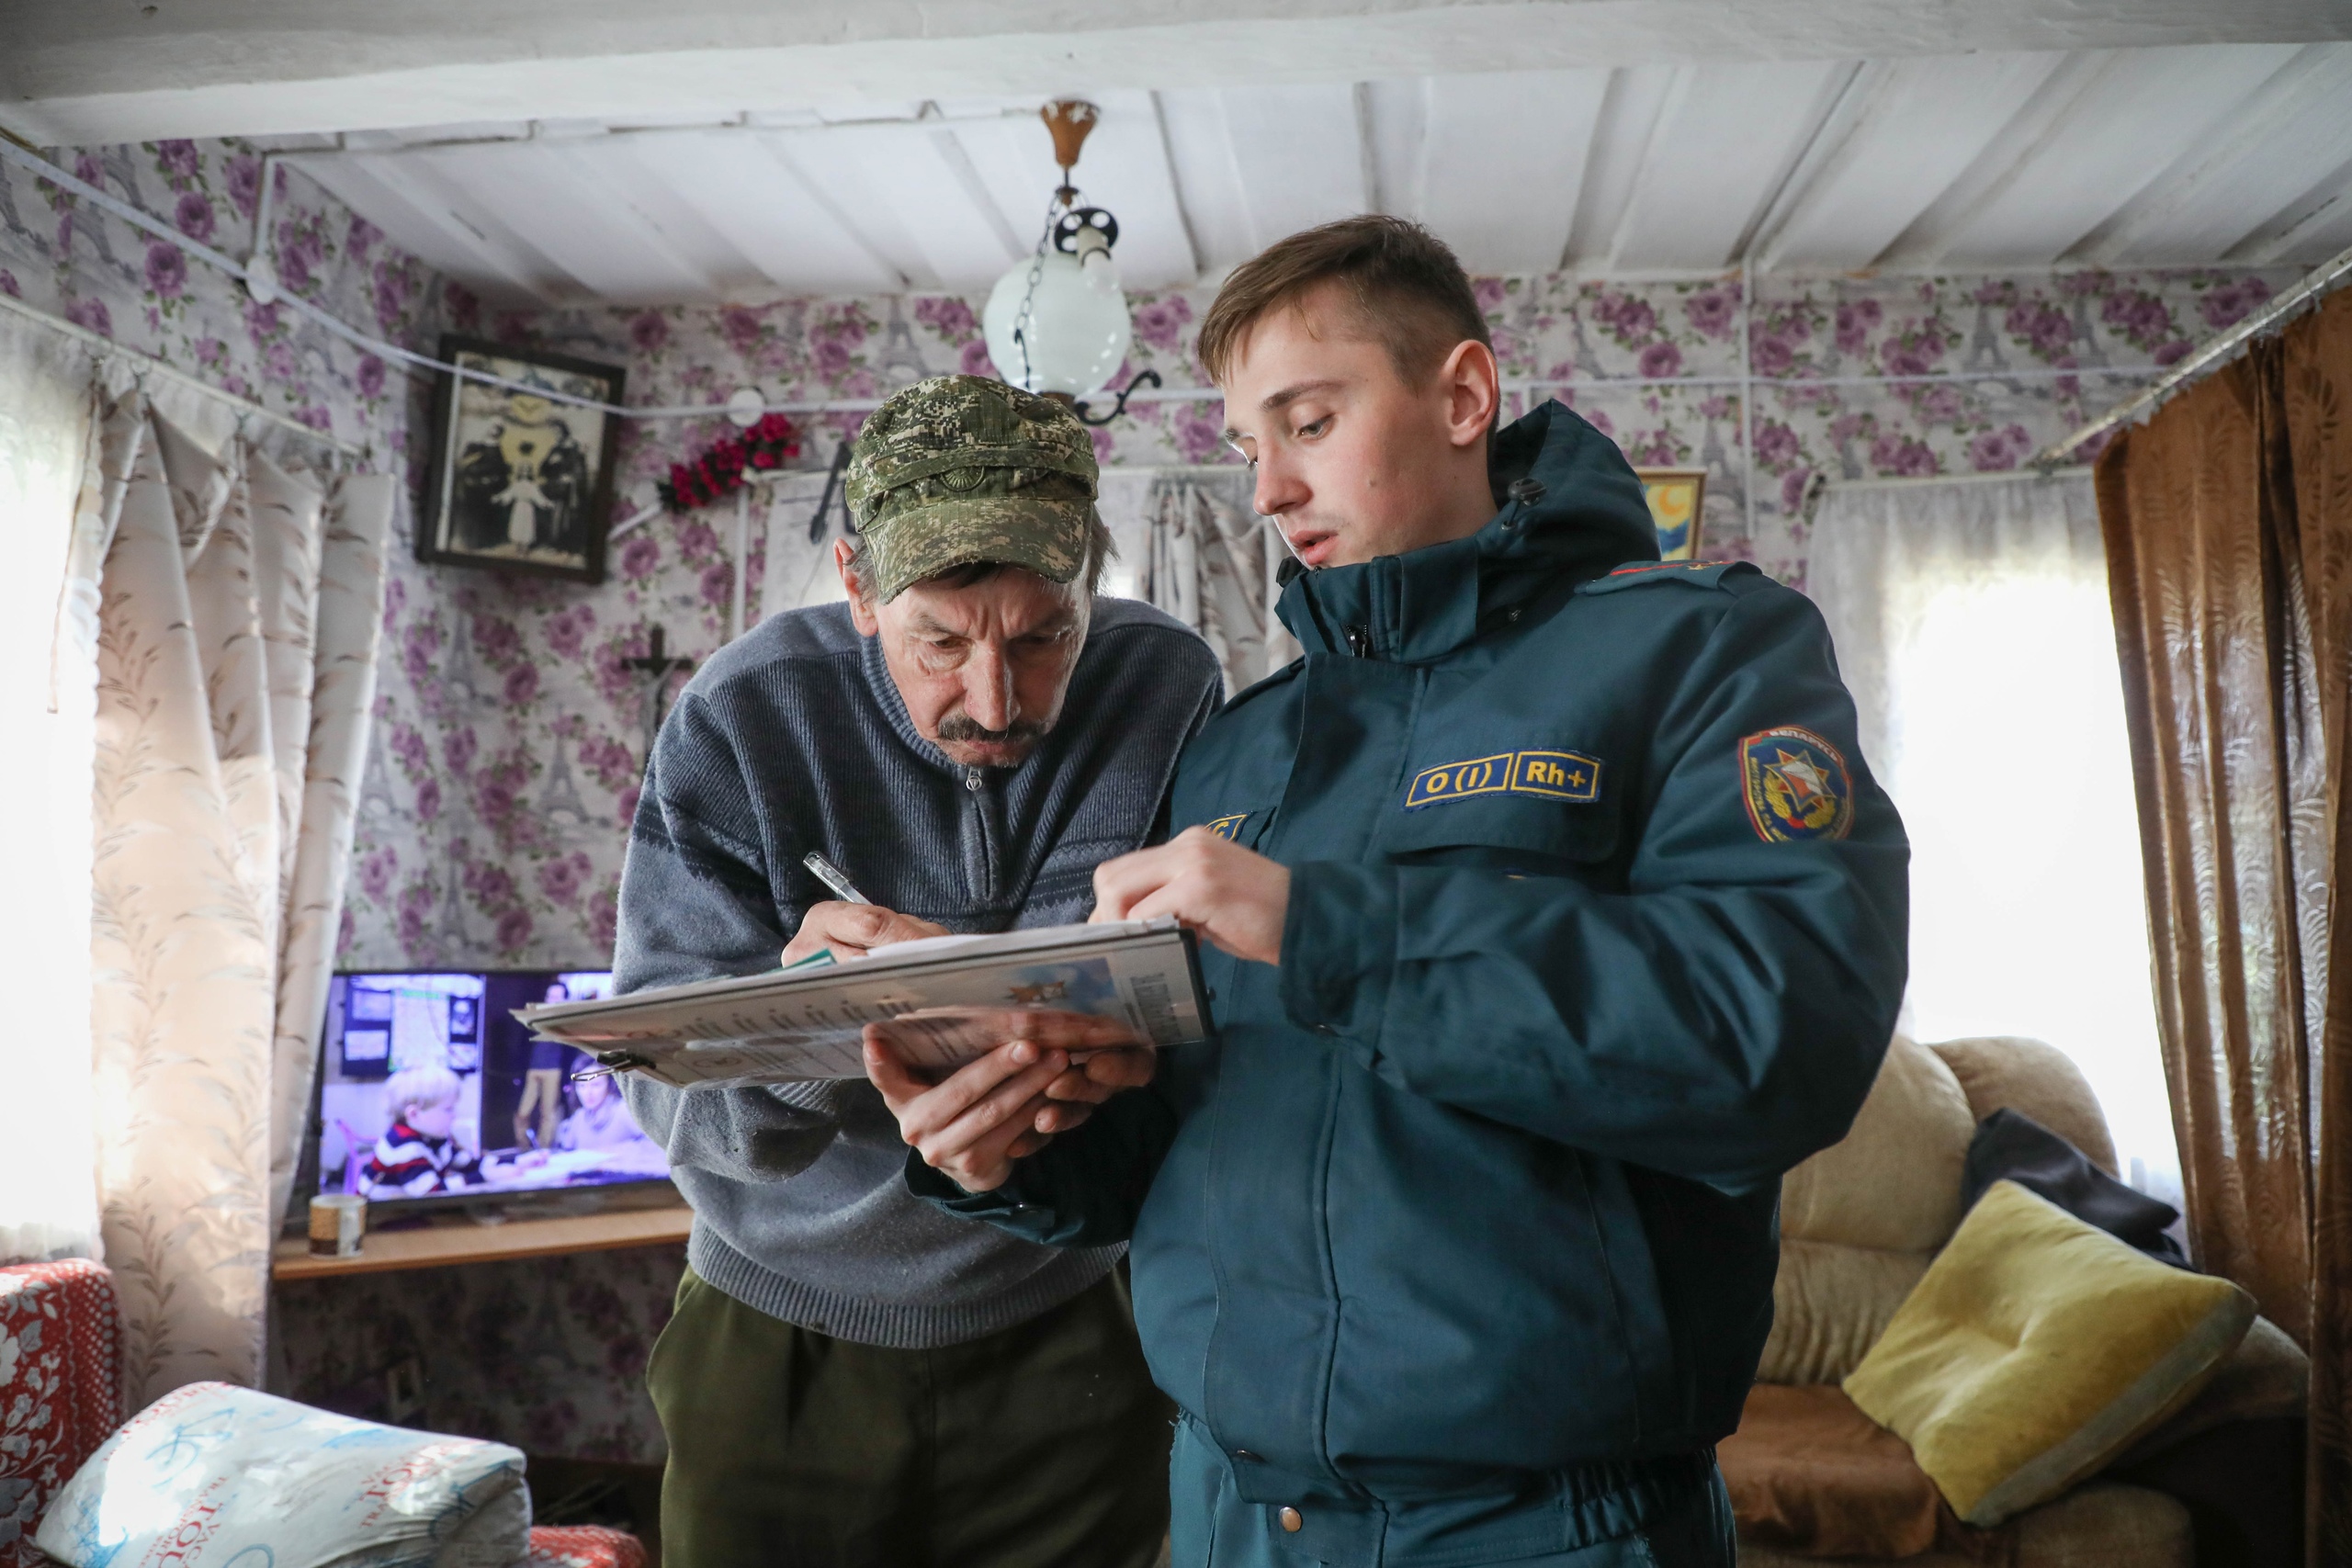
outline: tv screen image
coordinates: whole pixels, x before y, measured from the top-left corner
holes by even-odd
[[[612,1077],[585,1076],[594,1066],[584,1054],[553,1042],[535,1041],[512,1012],[524,1005],[607,997],[612,982],[608,971],[345,972],[332,980],[322,1039],[318,1118],[319,1191],[359,1193],[374,1204],[665,1180],[669,1170],[662,1150],[636,1126]]]

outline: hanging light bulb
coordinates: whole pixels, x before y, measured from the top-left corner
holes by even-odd
[[[983,313],[983,328],[990,355],[1004,379],[1029,391],[1077,400],[1098,393],[1116,372],[1132,343],[1131,321],[1111,248],[1117,232],[1115,220],[1100,209],[1088,208],[1062,213],[1028,261],[1012,269],[996,284]]]
[[[1034,254],[999,279],[982,313],[983,334],[998,372],[1009,384],[1069,402],[1088,423],[1104,423],[1123,411],[1133,384],[1120,394],[1111,414],[1096,420],[1082,401],[1103,389],[1125,359],[1132,342],[1132,327],[1113,251],[1120,231],[1115,218],[1099,207],[1081,207],[1071,176],[1082,143],[1100,114],[1095,106],[1077,100],[1057,100],[1040,112],[1054,138],[1064,177],[1048,208],[1046,221]],[[1147,371],[1136,379],[1159,384],[1157,373]]]

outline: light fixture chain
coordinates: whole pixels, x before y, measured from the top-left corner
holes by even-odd
[[[1020,347],[1023,358],[1022,380],[1024,389],[1034,390],[1035,373],[1030,355],[1028,330],[1034,320],[1034,299],[1042,281],[1042,269],[1046,249],[1051,242],[1057,221],[1056,209],[1062,199],[1058,192],[1048,202],[1041,232],[1027,276],[1025,291],[1014,321],[1012,339]]]

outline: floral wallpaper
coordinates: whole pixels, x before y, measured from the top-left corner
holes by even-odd
[[[110,339],[160,356],[190,374],[324,433],[367,446],[385,463],[406,453],[411,379],[374,354],[360,350],[280,305],[255,305],[234,281],[189,258],[186,253],[36,179],[16,164],[0,164],[0,291]],[[326,196],[308,180],[277,167],[273,210],[274,249],[283,287],[356,325],[406,346],[425,345],[437,303],[437,277],[422,262],[392,246],[374,225]],[[51,149],[43,153],[88,182],[169,220],[190,240],[239,257],[252,250],[263,166],[261,153],[245,142],[167,141],[91,150]]]
[[[1637,463],[1709,469],[1703,555],[1748,558],[1802,586],[1807,546],[1803,501],[1809,479],[2006,470],[2261,302],[2295,274],[2240,270],[1906,278],[1764,279],[1746,310],[1736,278],[1624,285],[1559,275],[1477,280],[1507,379],[1545,382],[1511,399],[1559,395],[1620,442]],[[627,667],[661,626],[672,650],[700,659],[724,638],[735,583],[730,503],[678,516],[657,512],[615,541],[605,582],[594,588],[415,563],[409,506],[396,517],[380,682],[339,962],[349,967],[456,963],[585,967],[605,963],[650,710],[646,676]],[[658,1461],[662,1443],[640,1375],[682,1264],[675,1247],[278,1286],[272,1328],[278,1384],[301,1399],[364,1412],[381,1397],[384,1367],[414,1356],[426,1375],[422,1423],[573,1457]],[[280,171],[271,240],[283,283],[354,323],[422,348],[449,329],[625,364],[632,402],[715,402],[746,383],[782,400],[866,399],[929,373],[989,369],[972,299],[797,299],[711,307],[518,313],[497,310],[390,245],[367,220]],[[263,308],[180,252],[0,164],[0,289],[370,450],[370,465],[421,469],[424,383],[281,310]],[[263,163],[249,144],[177,141],[51,153],[82,175],[233,255],[248,251]],[[1145,402],[1094,439],[1106,464],[1223,463],[1216,401]],[[1155,367],[1171,389],[1203,384],[1190,348],[1210,290],[1137,296],[1129,372]],[[706,420],[625,424],[616,519],[648,511],[669,466],[732,428]],[[857,415],[804,416],[799,465],[821,468]],[[747,582],[764,570],[755,526]],[[1742,378],[1754,389],[1743,432]]]
[[[2007,470],[2259,303],[2295,274],[2277,271],[1763,281],[1747,320],[1750,429],[1741,428],[1742,305],[1737,279],[1621,285],[1559,275],[1477,280],[1508,381],[1544,383],[1511,395],[1509,412],[1556,395],[1619,441],[1637,464],[1707,468],[1703,555],[1748,558],[1801,587],[1807,543],[1802,505],[1809,479]],[[610,949],[626,821],[634,807],[650,701],[645,677],[627,668],[660,626],[672,649],[700,658],[724,639],[733,588],[732,502],[680,515],[658,513],[616,542],[608,581],[595,588],[471,571],[414,572],[394,584],[387,622],[399,671],[379,703],[379,743],[365,797],[345,958],[368,965],[457,961],[555,966],[599,964]],[[632,400],[668,405],[718,401],[748,384],[782,401],[871,398],[929,373],[990,369],[971,299],[888,298],[525,314],[492,311],[453,285],[444,294],[450,326],[626,365]],[[1221,407],[1209,400],[1142,403],[1093,438],[1106,465],[1229,462],[1218,441]],[[1210,290],[1138,296],[1128,374],[1152,367],[1177,389],[1204,384],[1190,348]],[[708,419],[625,425],[616,515],[649,509],[667,468],[732,428]],[[860,415],[804,416],[799,465],[821,468]],[[747,570],[754,602],[763,570],[757,525]],[[1755,494],[1747,494],[1743,437],[1753,440]]]

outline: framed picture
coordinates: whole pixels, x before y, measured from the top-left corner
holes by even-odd
[[[496,385],[442,373],[435,401],[428,486],[417,534],[417,557],[426,562],[537,574],[595,583],[602,580],[619,422],[613,414],[560,400],[583,398],[617,405],[623,397],[624,369],[533,349],[446,334],[439,344],[441,360],[520,385]]]
[[[1684,469],[1637,468],[1635,472],[1642,482],[1657,532],[1661,560],[1694,560],[1700,558],[1703,496],[1707,471],[1703,468]]]

